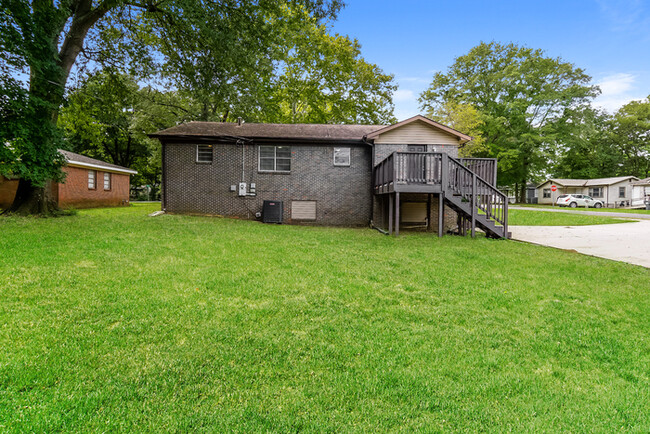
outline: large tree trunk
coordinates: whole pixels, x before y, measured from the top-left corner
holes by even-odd
[[[34,186],[29,180],[20,179],[13,203],[5,212],[10,214],[27,215],[49,215],[59,210],[58,205],[51,193],[53,188],[50,181],[43,187]]]
[[[60,105],[63,101],[63,95],[68,76],[82,47],[89,29],[102,17],[106,14],[109,6],[103,3],[97,9],[92,9],[92,0],[79,0],[74,3],[74,8],[70,9],[71,15],[63,16],[58,12],[51,0],[34,0],[33,5],[33,18],[38,24],[30,35],[36,42],[29,44],[30,49],[26,56],[30,67],[30,83],[29,90],[31,103],[29,123],[33,126],[25,138],[34,148],[28,168],[36,173],[40,170],[39,179],[46,182],[43,188],[26,179],[21,179],[13,203],[6,212],[21,214],[36,214],[47,215],[58,209],[57,203],[51,196],[51,182],[61,177],[60,167],[61,163],[57,156],[56,124]],[[65,38],[58,52],[59,38],[65,34]],[[69,27],[64,33],[67,17],[71,18]],[[40,162],[33,154],[38,154],[41,158]]]

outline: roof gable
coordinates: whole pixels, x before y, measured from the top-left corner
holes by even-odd
[[[382,128],[372,132],[365,137],[368,139],[372,139],[376,138],[380,135],[403,127],[418,122],[423,123],[429,127],[443,132],[457,138],[460,144],[465,143],[473,139],[472,137],[425,117],[421,115],[417,115],[410,118],[392,125]]]

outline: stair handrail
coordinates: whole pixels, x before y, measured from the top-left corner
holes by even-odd
[[[469,201],[472,205],[472,220],[476,219],[475,208],[481,209],[489,220],[499,223],[503,226],[503,236],[507,239],[507,215],[508,209],[507,196],[500,191],[495,187],[465,166],[456,158],[448,156],[449,165],[446,169],[450,172],[451,167],[458,171],[464,172],[466,179],[463,185],[459,185],[458,179],[450,173],[447,176],[447,186],[453,191],[460,194],[462,198]],[[497,197],[496,201],[492,201],[492,197]],[[487,195],[480,192],[487,191]]]

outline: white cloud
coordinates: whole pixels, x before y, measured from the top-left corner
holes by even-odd
[[[633,100],[643,99],[643,96],[638,96],[635,85],[637,80],[635,75],[628,73],[618,73],[606,76],[596,83],[600,88],[602,93],[594,101],[594,105],[612,113],[616,111],[622,106]]]
[[[634,75],[626,73],[618,73],[616,74],[605,77],[600,81],[597,84],[601,89],[603,95],[619,95],[631,90],[636,79]]]
[[[393,100],[396,102],[408,102],[416,100],[415,92],[411,90],[407,89],[399,89],[394,92],[393,96]]]

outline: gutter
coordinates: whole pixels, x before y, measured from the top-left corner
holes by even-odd
[[[72,160],[65,160],[67,161],[66,166],[74,167],[100,169],[104,171],[116,173],[133,174],[137,174],[138,172],[134,170],[130,169],[122,169],[100,165],[90,163],[80,162]]]

